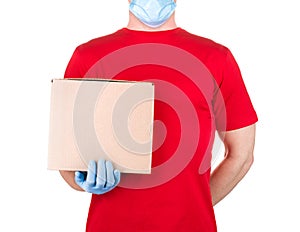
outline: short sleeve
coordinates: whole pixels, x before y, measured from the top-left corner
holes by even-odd
[[[84,67],[82,63],[82,58],[80,55],[79,51],[79,47],[77,47],[73,53],[73,54],[69,62],[65,71],[64,78],[82,78],[84,75]]]
[[[245,85],[239,68],[237,63],[234,58],[231,52],[227,48],[227,53],[223,63],[222,73],[222,77],[218,87],[217,93],[214,100],[214,111],[217,131],[226,131],[233,130],[245,127],[253,124],[257,122],[258,118],[251,101]]]

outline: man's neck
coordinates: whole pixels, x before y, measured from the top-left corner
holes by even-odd
[[[155,28],[150,27],[144,24],[140,21],[137,18],[137,17],[130,12],[129,13],[129,21],[127,27],[127,28],[132,30],[147,31],[158,31],[169,30],[177,28],[177,26],[175,20],[175,14],[173,13],[172,15],[162,26]]]

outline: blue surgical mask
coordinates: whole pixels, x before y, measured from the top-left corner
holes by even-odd
[[[172,0],[132,0],[129,5],[129,10],[142,22],[146,25],[151,27],[154,28],[158,27],[165,23],[170,17],[173,13],[176,7],[176,3]]]

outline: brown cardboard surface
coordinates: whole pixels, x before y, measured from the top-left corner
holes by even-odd
[[[151,173],[153,121],[154,99],[154,83],[146,82],[122,81],[99,79],[53,79],[51,89],[50,123],[49,134],[48,169],[53,170],[87,170],[87,165],[90,160],[97,160],[101,158],[113,161],[114,167],[125,173]]]

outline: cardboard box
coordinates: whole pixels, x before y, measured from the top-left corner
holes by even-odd
[[[79,170],[83,171],[87,170],[89,160],[97,160],[102,158],[113,161],[114,167],[125,173],[151,173],[152,144],[153,128],[154,94],[154,83],[146,82],[123,81],[100,79],[52,79],[51,96],[49,139],[48,162],[48,169],[53,170]]]

